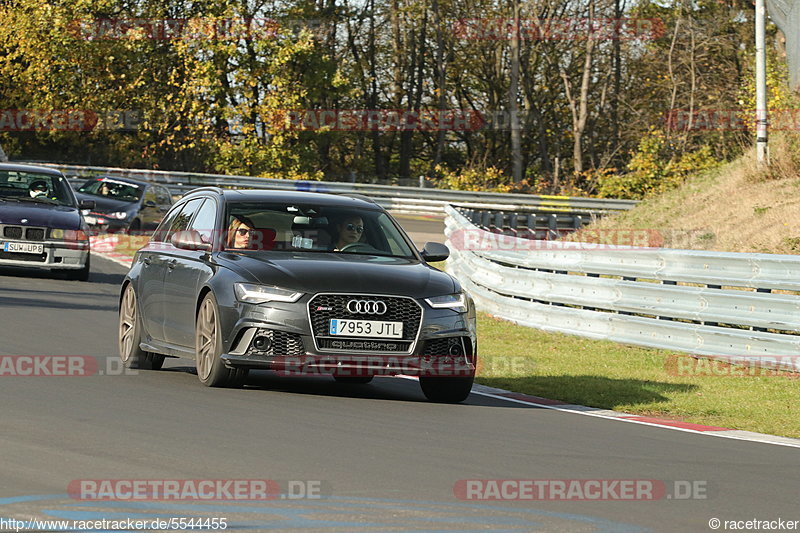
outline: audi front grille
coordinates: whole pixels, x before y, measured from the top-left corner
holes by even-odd
[[[340,294],[318,294],[308,302],[308,315],[315,344],[318,350],[323,351],[361,353],[373,352],[392,353],[411,353],[415,347],[422,321],[422,307],[413,298],[407,297],[375,295]],[[391,339],[387,338],[334,336],[329,335],[330,319],[376,320],[380,321],[403,322],[403,338]]]

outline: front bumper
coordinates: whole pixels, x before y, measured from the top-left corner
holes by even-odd
[[[85,267],[89,253],[89,245],[88,241],[64,243],[47,241],[41,242],[32,242],[32,244],[43,244],[43,254],[34,254],[4,251],[4,242],[13,242],[0,239],[0,266],[52,269],[81,269]],[[32,241],[23,241],[28,245]]]
[[[277,304],[273,306],[243,304],[231,335],[225,345],[227,349],[220,359],[230,368],[270,369],[284,375],[308,376],[313,375],[365,376],[378,375],[459,376],[474,377],[477,362],[474,312],[462,313],[447,309],[433,309],[421,304],[423,308],[421,323],[411,350],[386,351],[386,347],[393,344],[392,339],[349,339],[364,342],[359,350],[321,349],[313,336],[306,311],[307,298],[295,304]]]

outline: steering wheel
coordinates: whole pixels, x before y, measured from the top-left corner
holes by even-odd
[[[357,242],[351,243],[346,245],[339,250],[343,252],[348,251],[352,251],[356,252],[361,251],[372,251],[375,249],[370,245],[363,242]]]

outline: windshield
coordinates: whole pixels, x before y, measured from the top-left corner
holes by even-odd
[[[227,249],[273,250],[288,250],[306,252],[332,252],[346,254],[363,254],[410,258],[415,258],[412,249],[393,220],[383,211],[366,209],[356,210],[338,207],[300,204],[232,203],[227,207],[225,244]]]
[[[75,207],[75,200],[69,185],[63,176],[34,172],[10,170],[0,170],[0,198],[5,200],[43,203]]]
[[[87,182],[77,190],[81,193],[129,202],[136,202],[140,200],[142,193],[142,188],[140,185],[112,179],[108,178],[98,178]]]

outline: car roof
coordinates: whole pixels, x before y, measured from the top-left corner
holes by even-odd
[[[352,197],[345,194],[337,194],[301,191],[293,191],[262,189],[234,190],[227,190],[216,188],[205,188],[192,191],[186,194],[184,198],[203,193],[215,193],[223,199],[226,203],[237,202],[292,203],[310,203],[322,206],[343,207],[362,209],[376,209],[383,210],[380,206],[366,197]]]
[[[33,172],[46,174],[54,176],[63,176],[63,174],[57,169],[35,165],[12,163],[0,163],[0,170],[16,171],[21,172]]]

